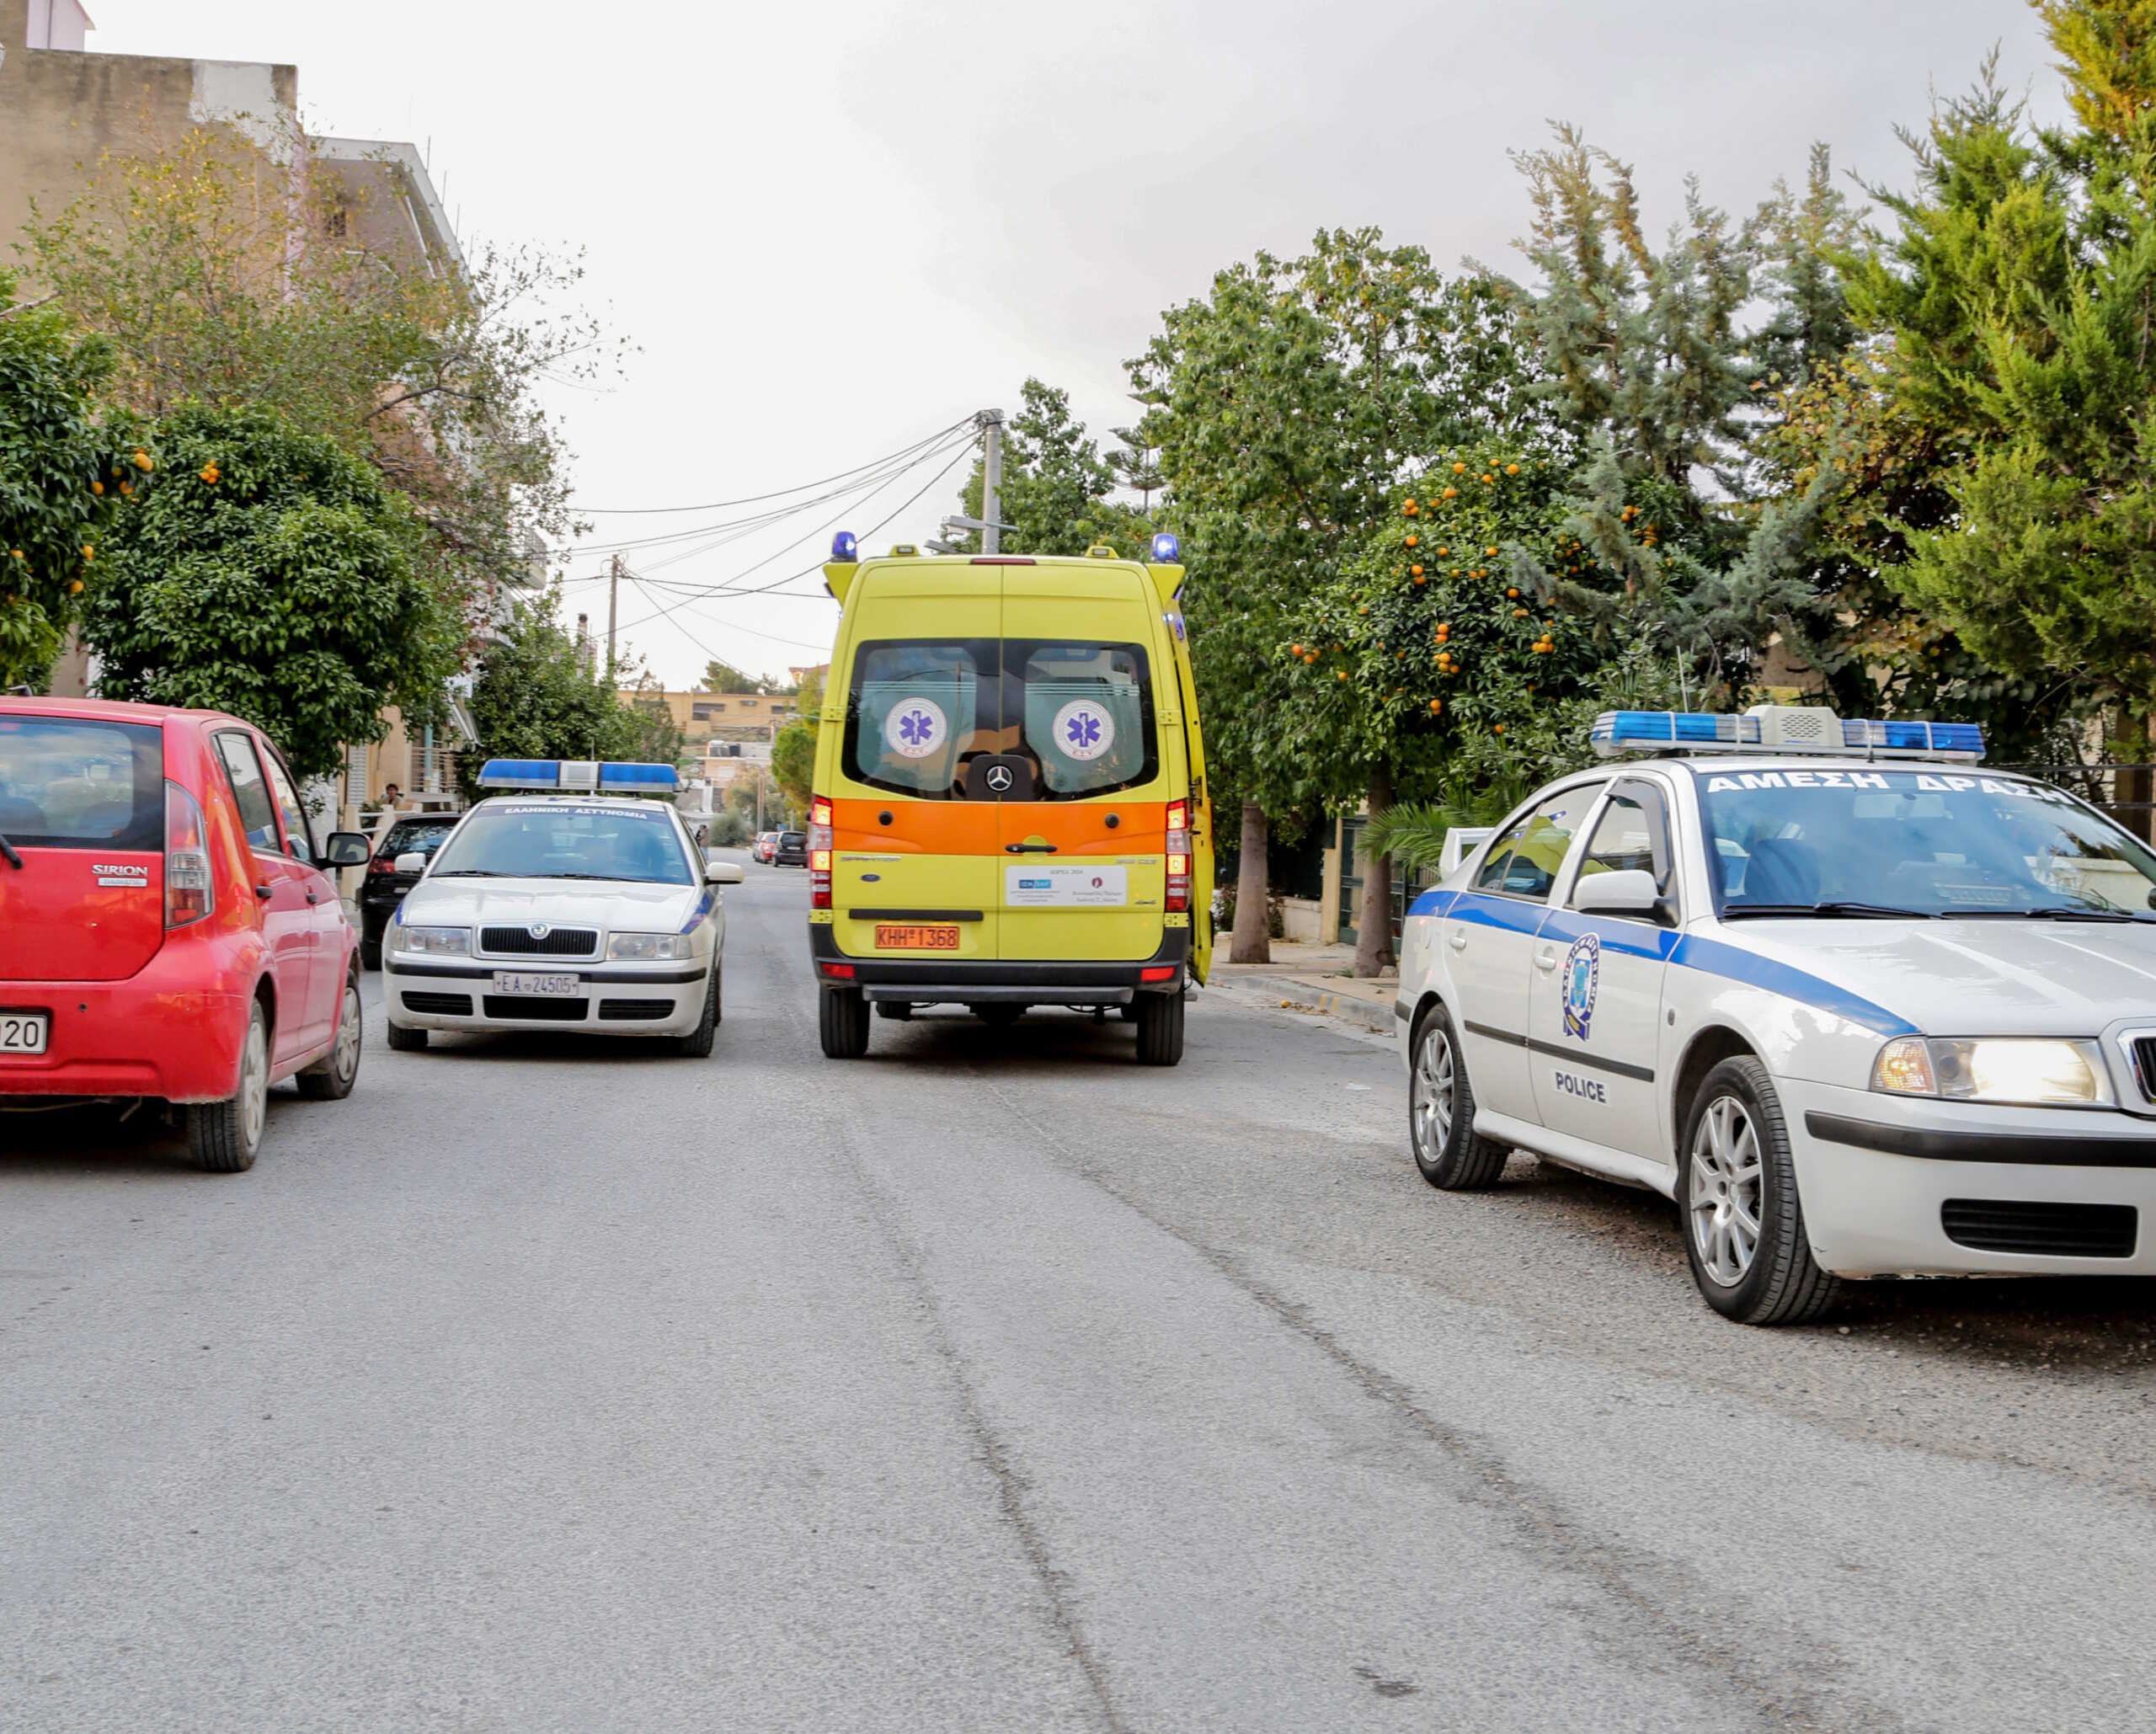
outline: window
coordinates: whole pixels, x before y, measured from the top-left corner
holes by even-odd
[[[1563,791],[1544,800],[1494,840],[1474,883],[1476,889],[1540,900],[1546,898],[1577,830],[1600,791],[1601,785],[1590,784]]]
[[[67,718],[0,716],[0,835],[19,846],[144,851],[162,849],[163,819],[162,732],[155,727]]]
[[[710,721],[726,710],[727,707],[723,702],[693,702],[691,708],[692,721]]]
[[[973,760],[992,753],[1030,761],[1033,800],[1078,799],[1145,784],[1159,776],[1153,694],[1146,653],[1137,643],[1036,639],[877,642],[862,645],[855,657],[842,760],[848,776],[872,786],[932,798],[966,799],[966,766]]]
[[[269,772],[271,787],[284,819],[288,852],[296,859],[312,863],[318,856],[308,817],[280,760],[274,751],[265,751],[263,757]]]
[[[655,805],[640,808],[573,807],[527,803],[488,803],[472,812],[437,857],[436,877],[596,879],[681,885],[696,883],[670,809]]]
[[[1671,890],[1671,852],[1662,803],[1658,792],[1645,784],[1630,782],[1620,784],[1613,792],[1588,842],[1573,889],[1576,904],[1579,883],[1593,873],[1640,869],[1653,874],[1658,893],[1666,896]]]
[[[226,730],[216,734],[215,739],[248,843],[254,849],[278,853],[279,845],[275,813],[251,741],[245,734]]]
[[[417,852],[430,857],[458,822],[453,814],[425,819],[399,820],[391,827],[376,853],[393,862],[397,856],[407,852]]]

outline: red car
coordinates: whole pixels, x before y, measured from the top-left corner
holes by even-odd
[[[275,748],[248,723],[213,712],[104,702],[0,697],[0,1110],[75,1101],[155,1100],[174,1107],[200,1166],[219,1172],[250,1168],[261,1143],[269,1086],[290,1076],[313,1099],[342,1099],[354,1087],[361,1050],[357,938],[340,903],[334,869],[366,862],[369,845],[359,833],[334,833],[318,842],[291,772]]]

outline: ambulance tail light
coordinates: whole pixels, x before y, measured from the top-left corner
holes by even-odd
[[[164,867],[164,926],[168,931],[184,927],[207,918],[215,910],[214,883],[202,811],[192,796],[177,783],[168,782],[165,786]]]
[[[832,805],[825,797],[813,797],[809,811],[807,839],[812,910],[829,910],[833,908],[831,869],[834,840]]]
[[[1191,844],[1187,803],[1182,801],[1168,803],[1166,818],[1166,878],[1165,909],[1169,912],[1187,911],[1190,909],[1191,883]]]

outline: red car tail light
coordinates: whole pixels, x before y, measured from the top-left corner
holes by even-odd
[[[1165,908],[1170,912],[1187,911],[1190,907],[1191,883],[1191,844],[1187,801],[1168,803],[1166,819],[1166,877]]]
[[[834,840],[833,812],[830,802],[822,797],[814,797],[811,803],[807,834],[808,863],[810,875],[811,906],[814,910],[832,909],[831,869]]]
[[[164,925],[168,931],[189,926],[207,918],[215,910],[214,883],[202,811],[192,796],[177,784],[168,781],[165,786],[164,864]]]
[[[395,856],[385,852],[376,855],[371,862],[367,870],[370,874],[392,875],[396,872]]]

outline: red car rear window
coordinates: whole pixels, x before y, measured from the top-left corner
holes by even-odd
[[[17,846],[144,851],[163,848],[163,731],[156,726],[70,718],[0,714],[0,835]]]

